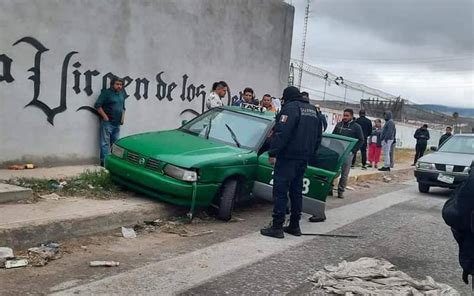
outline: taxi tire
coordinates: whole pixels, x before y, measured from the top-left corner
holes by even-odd
[[[429,185],[422,183],[419,182],[418,185],[418,189],[420,193],[429,193],[430,187]]]
[[[234,179],[230,179],[225,182],[222,186],[221,191],[218,202],[219,202],[218,212],[217,216],[219,220],[228,221],[232,218],[232,213],[234,206],[236,198],[238,185],[238,180]]]

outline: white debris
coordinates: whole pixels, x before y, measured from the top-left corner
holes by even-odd
[[[330,265],[315,273],[309,280],[314,283],[314,289],[321,289],[330,294],[343,295],[437,295],[456,296],[460,295],[457,291],[448,285],[435,282],[431,277],[427,276],[425,280],[416,280],[404,273],[396,270],[394,265],[383,259],[367,258],[365,257],[353,262],[344,261],[335,266]]]
[[[66,197],[62,197],[55,193],[51,193],[51,194],[44,195],[40,195],[41,200],[42,199],[49,200],[56,200],[63,199]]]
[[[346,186],[346,189],[349,190],[354,191],[355,189],[355,188],[350,186]]]
[[[122,234],[124,238],[136,238],[136,234],[133,228],[131,228],[121,227]]]
[[[385,175],[384,177],[383,175],[383,181],[387,183],[391,182],[392,180],[393,179],[389,177]]]
[[[14,250],[8,247],[0,247],[0,259],[5,258],[9,258],[14,257],[13,251]]]
[[[24,259],[19,259],[15,260],[9,260],[5,261],[5,267],[6,269],[22,267],[26,267],[28,264],[28,260]]]
[[[112,267],[119,266],[120,264],[119,262],[113,261],[91,261],[89,264],[89,266],[94,267]]]

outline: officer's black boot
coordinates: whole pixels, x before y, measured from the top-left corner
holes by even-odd
[[[261,229],[261,235],[277,238],[284,238],[283,226],[284,220],[284,216],[283,219],[278,219],[274,218],[273,221],[271,225],[265,228]]]
[[[302,235],[299,223],[299,216],[296,220],[296,218],[290,218],[290,222],[289,226],[284,227],[283,230],[285,232],[292,235],[296,236],[300,236]]]

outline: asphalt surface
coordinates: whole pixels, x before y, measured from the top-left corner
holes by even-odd
[[[182,295],[308,295],[314,287],[307,281],[308,276],[327,264],[336,264],[344,260],[355,260],[361,257],[382,257],[393,263],[401,270],[416,278],[431,276],[437,281],[449,284],[466,296],[470,291],[460,280],[461,271],[457,262],[457,249],[449,229],[442,220],[440,211],[450,191],[436,190],[430,195],[419,194],[414,183],[382,183],[373,185],[371,189],[363,188],[349,191],[346,200],[330,199],[328,221],[315,227],[322,232],[359,235],[359,239],[320,237],[288,238],[284,240],[262,239],[256,231],[269,220],[271,205],[263,203],[238,210],[236,215],[245,219],[234,223],[223,223],[215,221],[206,221],[189,226],[192,231],[214,230],[212,235],[190,238],[182,238],[175,235],[163,233],[140,234],[137,239],[127,240],[112,234],[77,240],[75,249],[65,241],[66,251],[63,257],[42,268],[31,268],[0,271],[0,295],[45,295],[56,292],[61,295],[161,295],[178,293]],[[87,263],[92,260],[117,260],[121,262],[120,268],[90,268]],[[173,287],[164,293],[158,293],[159,287]],[[84,244],[88,250],[81,249]]]
[[[285,294],[296,295],[306,295],[312,290],[312,286],[307,280],[308,276],[328,264],[336,264],[344,260],[352,261],[362,257],[385,258],[412,277],[423,279],[427,276],[431,276],[437,281],[451,285],[463,295],[468,295],[471,291],[461,280],[461,270],[457,262],[457,246],[453,239],[449,228],[444,224],[440,213],[442,206],[446,200],[446,191],[438,190],[432,195],[421,195],[413,186],[411,194],[417,196],[413,200],[396,205],[336,230],[332,233],[361,235],[360,239],[330,238],[318,237],[300,246],[272,256],[262,261],[222,276],[182,293],[181,295],[279,295]]]

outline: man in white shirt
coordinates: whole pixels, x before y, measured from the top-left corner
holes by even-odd
[[[213,108],[223,106],[222,98],[226,95],[228,87],[227,83],[223,81],[213,83],[212,91],[207,99],[206,104],[206,110],[209,110]]]

